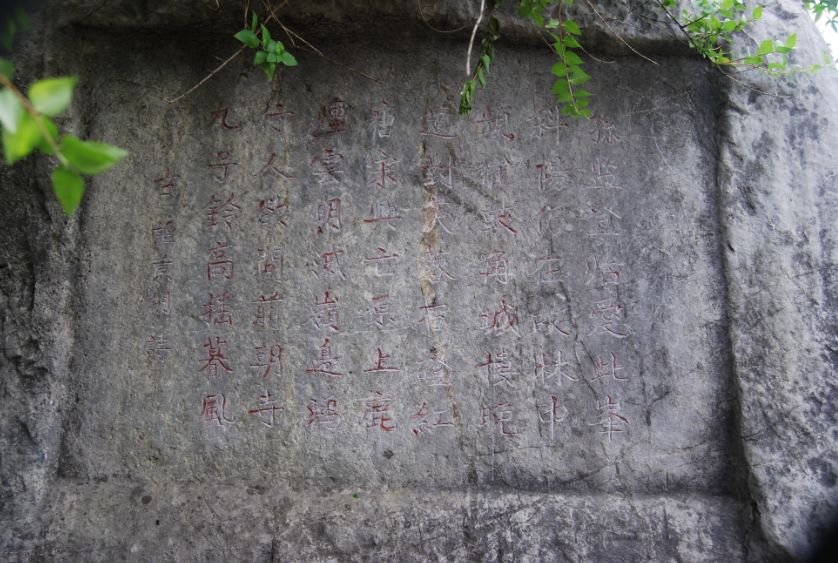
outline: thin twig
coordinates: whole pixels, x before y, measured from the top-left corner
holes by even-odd
[[[485,0],[481,0],[480,12],[477,20],[474,25],[469,43],[467,55],[466,67],[466,71],[465,73],[468,78],[471,74],[471,65],[470,63],[473,46],[476,34],[479,26],[483,18],[484,14],[485,4]]]
[[[241,54],[247,47],[246,45],[242,45],[234,54],[224,61],[217,67],[200,81],[187,91],[173,99],[164,99],[168,104],[173,104],[190,94],[204,84],[213,77],[228,64]],[[264,22],[266,24],[270,22],[275,17],[271,15],[266,18]]]
[[[468,27],[468,23],[458,28],[451,30],[444,30],[437,28],[433,26],[429,23],[429,19],[425,17],[422,7],[421,0],[417,0],[417,4],[420,16],[424,24],[429,28],[434,31],[438,33],[456,33]]]
[[[617,38],[621,42],[633,52],[637,55],[644,59],[653,64],[658,65],[657,62],[644,55],[632,47],[628,42],[624,40],[622,36],[618,33],[613,28],[607,21],[596,9],[590,1],[591,0],[585,0],[588,5],[591,9],[597,16],[605,25]]]
[[[6,76],[0,74],[0,84],[8,88],[19,101],[34,120],[40,132],[60,162],[64,166],[69,166],[69,162],[60,151],[51,134],[47,129],[42,120],[40,115],[30,102]]]
[[[298,40],[310,50],[325,60],[335,65],[346,69],[368,79],[383,85],[385,81],[365,73],[358,69],[340,62],[326,55],[319,49],[304,38],[283,24],[279,18],[274,13],[272,8],[270,8],[273,17],[288,37],[292,44],[296,46],[294,38]],[[307,49],[303,47],[298,47],[304,50]]]
[[[242,45],[237,51],[191,88],[182,94],[173,99],[164,99],[168,104],[173,104],[190,94],[196,90],[213,77],[228,64],[241,54],[247,47],[246,45]]]

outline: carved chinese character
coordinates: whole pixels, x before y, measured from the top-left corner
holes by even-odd
[[[548,426],[550,434],[550,440],[554,442],[555,436],[555,428],[556,424],[561,423],[566,419],[569,414],[568,409],[563,405],[559,406],[559,397],[550,394],[548,403],[545,405],[537,405],[539,419],[542,424]]]
[[[366,409],[362,421],[363,426],[367,429],[378,429],[385,432],[389,432],[395,429],[397,425],[392,416],[390,407],[391,399],[384,397],[381,391],[374,391],[373,396],[365,400]]]
[[[170,220],[165,223],[157,225],[152,228],[152,234],[155,246],[158,251],[166,252],[175,241],[176,226],[174,221]]]
[[[558,107],[553,108],[540,110],[532,117],[526,120],[531,125],[530,138],[543,138],[545,134],[553,135],[558,143],[560,129],[568,126],[560,121],[560,111]]]
[[[319,428],[323,428],[330,431],[334,431],[339,425],[342,419],[337,409],[337,401],[333,398],[319,399],[321,398],[311,398],[307,406],[307,414],[304,422],[307,429],[310,430],[314,427]]]
[[[456,125],[457,111],[451,106],[446,105],[438,107],[429,108],[423,113],[422,120],[422,127],[420,131],[421,135],[450,140],[456,138]]]
[[[231,327],[233,326],[233,314],[229,306],[231,299],[228,291],[224,291],[219,295],[214,295],[210,293],[207,301],[203,306],[203,312],[201,317],[208,326],[226,324]]]
[[[535,164],[538,186],[541,191],[544,191],[556,187],[560,188],[570,183],[572,178],[564,171],[558,160],[554,159],[547,161]]]
[[[614,173],[617,169],[617,165],[613,165],[607,160],[600,160],[598,159],[590,165],[591,174],[588,175],[589,187],[593,189],[622,189],[618,184]]]
[[[208,214],[209,226],[215,228],[220,222],[224,224],[228,231],[232,229],[232,221],[236,218],[238,213],[241,209],[234,201],[235,197],[235,193],[230,193],[228,197],[223,202],[219,199],[212,195],[207,206],[209,210]]]
[[[217,422],[220,427],[227,423],[233,423],[233,419],[227,417],[225,412],[226,408],[226,398],[224,394],[212,394],[204,397],[202,401],[202,408],[201,415],[206,423]]]
[[[365,223],[374,225],[381,222],[389,223],[400,220],[401,218],[396,207],[390,202],[386,200],[377,200],[370,208],[370,215],[362,220]]]
[[[340,210],[341,202],[340,198],[331,198],[324,203],[320,203],[318,207],[318,213],[317,234],[323,234],[326,230],[339,233],[341,230],[341,219]]]
[[[257,250],[259,257],[256,264],[257,276],[260,280],[271,279],[281,279],[284,265],[284,257],[281,249],[277,248],[270,250],[261,248]]]
[[[394,127],[395,115],[389,103],[385,101],[383,101],[373,107],[371,120],[368,129],[371,135],[373,142],[376,138],[390,138]]]
[[[367,185],[372,188],[378,188],[382,189],[395,188],[397,183],[394,173],[394,168],[400,161],[395,158],[390,156],[383,151],[379,151],[377,155],[366,159],[367,179]]]
[[[173,263],[173,260],[168,259],[165,255],[161,260],[153,262],[154,270],[153,281],[162,285],[171,283],[173,279],[170,272],[170,267]]]
[[[277,153],[271,153],[271,154],[267,161],[255,175],[261,176],[270,173],[282,180],[287,181],[293,180],[294,177],[281,170],[275,162],[277,157]]]
[[[545,336],[551,336],[554,332],[564,336],[569,336],[572,334],[573,326],[572,322],[564,316],[553,312],[547,312],[538,314],[533,317],[533,325],[534,333]]]
[[[496,209],[480,210],[480,217],[483,230],[486,231],[496,232],[500,230],[513,236],[517,235],[517,229],[512,226],[512,212],[510,207],[502,207]]]
[[[429,410],[427,402],[423,402],[421,406],[411,418],[411,431],[417,438],[424,434],[432,434],[433,429],[446,428],[453,428],[454,424],[448,410]]]
[[[594,143],[599,144],[601,143],[612,144],[620,142],[620,138],[616,133],[616,126],[609,120],[600,115],[594,115],[590,120],[592,127],[592,139]]]
[[[594,305],[589,316],[593,321],[593,326],[589,333],[589,335],[600,331],[611,336],[622,339],[627,337],[629,332],[628,328],[625,324],[624,305],[612,297],[606,299],[594,302]]]
[[[150,298],[150,302],[153,313],[159,316],[169,316],[171,311],[170,302],[170,291],[158,288],[152,291]]]
[[[207,263],[207,277],[209,281],[220,278],[232,280],[234,276],[233,261],[226,256],[227,248],[227,242],[217,241],[214,246],[209,249],[209,257]]]
[[[446,305],[438,303],[435,299],[431,304],[419,307],[422,317],[417,320],[417,323],[423,323],[428,325],[429,332],[432,333],[439,331],[446,325],[446,313],[447,309]]]
[[[456,280],[449,271],[449,267],[446,258],[448,254],[442,247],[435,250],[428,249],[421,254],[425,259],[426,267],[423,271],[423,276],[436,284],[443,279],[450,280]]]
[[[273,427],[275,420],[275,413],[284,409],[276,405],[272,397],[271,393],[266,391],[266,392],[260,395],[255,406],[248,409],[248,414],[250,414],[258,417],[260,423],[268,427]]]
[[[294,112],[286,111],[284,105],[278,101],[271,106],[270,100],[263,114],[264,120],[269,123],[272,129],[283,134],[285,125],[285,120],[294,116]]]
[[[312,171],[317,180],[318,184],[322,187],[327,186],[339,186],[342,182],[344,173],[343,166],[344,157],[333,148],[324,148],[320,156],[311,159]]]
[[[198,371],[205,372],[208,377],[217,375],[219,367],[228,373],[233,373],[233,370],[225,356],[222,346],[227,344],[226,340],[223,340],[219,337],[215,337],[215,343],[213,344],[212,340],[209,336],[203,346],[207,349],[207,357],[204,364]]]
[[[160,197],[170,197],[176,186],[179,176],[175,175],[167,168],[164,175],[158,178],[155,178],[154,181],[157,185],[158,192]]]
[[[514,141],[516,137],[515,133],[510,130],[509,125],[509,107],[503,107],[495,110],[488,108],[483,110],[481,114],[475,120],[478,130],[478,136],[485,138],[500,137],[509,141]]]
[[[375,364],[368,368],[363,369],[363,373],[386,373],[399,372],[400,368],[395,365],[384,365],[392,362],[391,356],[383,352],[380,348],[376,348],[376,355]]]
[[[492,280],[502,285],[508,284],[510,274],[509,269],[508,262],[505,256],[507,254],[503,251],[496,250],[484,258],[485,263],[483,271],[478,272],[483,278],[485,284]]]
[[[229,108],[223,107],[210,113],[212,118],[210,124],[211,126],[217,124],[225,130],[237,130],[242,128],[241,124],[231,124],[228,122]]]
[[[368,329],[386,330],[394,327],[395,320],[391,313],[390,295],[386,294],[373,296],[371,299],[371,305],[361,316],[365,323]]]
[[[336,97],[331,100],[326,106],[322,108],[318,117],[318,123],[316,128],[312,135],[316,137],[326,135],[343,132],[347,130],[347,123],[346,125],[348,104],[341,99]]]
[[[494,355],[491,353],[487,353],[487,357],[485,361],[477,365],[477,367],[485,367],[487,371],[487,377],[490,384],[494,386],[502,385],[514,388],[518,387],[515,382],[518,379],[519,373],[512,365],[507,351],[503,349],[497,351]]]
[[[606,259],[601,261],[594,257],[588,258],[587,265],[589,278],[586,284],[598,289],[602,289],[608,286],[619,286],[621,282],[621,272],[624,264]]]
[[[261,294],[254,303],[255,307],[254,319],[252,325],[258,329],[265,329],[278,330],[282,328],[280,313],[280,303],[282,298],[277,291],[269,295]]]
[[[534,352],[535,358],[535,373],[536,377],[541,379],[542,386],[554,381],[560,386],[564,378],[573,381],[579,380],[568,373],[565,368],[572,365],[570,362],[563,361],[561,350],[554,350],[552,354],[545,354],[544,349],[540,347]]]
[[[602,205],[599,205],[590,207],[586,214],[591,225],[591,229],[588,234],[592,236],[617,237],[620,226],[619,221],[623,218],[609,207]]]
[[[217,162],[210,162],[207,167],[211,170],[217,170],[216,174],[213,177],[215,181],[221,184],[225,184],[229,178],[230,173],[230,169],[234,166],[238,165],[238,163],[230,160],[230,154],[226,151],[219,151],[215,153],[214,160]]]
[[[499,402],[492,404],[481,404],[481,419],[479,425],[480,428],[491,426],[505,437],[517,437],[518,433],[515,427],[515,423],[514,408],[512,404],[504,402]]]
[[[597,355],[594,361],[593,368],[593,375],[592,380],[597,380],[604,377],[608,378],[612,378],[617,381],[627,381],[631,378],[627,376],[622,376],[620,372],[624,371],[624,367],[618,364],[616,356],[614,353],[609,353],[608,357],[605,360],[602,356]]]
[[[320,374],[329,377],[339,377],[344,375],[340,363],[340,356],[333,353],[331,347],[329,338],[325,338],[323,343],[320,347],[313,366],[305,369],[306,373],[313,374]]]
[[[623,425],[629,423],[629,419],[621,414],[621,407],[618,401],[614,401],[609,394],[604,401],[597,401],[597,410],[600,414],[600,418],[595,422],[589,424],[589,426],[601,426],[600,433],[607,435],[610,442],[614,433],[624,432]]]
[[[256,371],[258,375],[264,379],[268,379],[272,375],[279,377],[282,372],[282,348],[279,344],[275,344],[269,347],[262,343],[255,347],[255,358],[250,367]]]
[[[530,274],[536,276],[540,284],[548,284],[557,283],[561,280],[560,272],[561,274],[560,262],[559,258],[555,256],[547,256],[536,259],[537,266],[535,271]]]
[[[423,185],[427,188],[436,186],[440,186],[449,190],[454,190],[454,173],[456,169],[454,164],[453,157],[449,156],[448,164],[435,164],[430,157],[425,157],[421,160],[420,167]],[[441,208],[443,202],[439,201],[437,206]]]
[[[346,278],[340,263],[340,256],[344,254],[344,251],[332,247],[332,250],[320,254],[321,267],[320,274],[327,279],[333,279],[337,278],[345,280]]]
[[[480,317],[481,321],[480,327],[488,333],[492,333],[495,335],[501,335],[509,331],[513,332],[516,336],[520,336],[517,329],[518,321],[518,317],[515,311],[515,306],[507,302],[505,298],[501,298],[500,308],[496,309],[489,309],[484,307],[484,310]]]
[[[445,362],[445,356],[439,353],[436,348],[432,348],[430,352],[430,357],[419,362],[411,374],[412,377],[415,377],[419,384],[431,387],[441,386],[446,387],[450,386],[450,374],[452,370]]]
[[[278,196],[273,196],[267,199],[260,199],[258,206],[258,215],[257,219],[260,224],[272,227],[279,225],[286,227],[285,217],[288,215],[289,209],[287,202]]]
[[[311,321],[317,329],[321,332],[328,329],[335,333],[340,332],[340,328],[338,302],[337,297],[333,297],[328,290],[325,290],[321,301],[316,299],[314,304]]]
[[[400,261],[399,255],[395,253],[390,254],[384,247],[377,247],[372,256],[365,256],[364,260],[365,264],[368,268],[373,268],[374,272],[377,277],[390,277],[394,275],[397,266]]]
[[[161,363],[165,362],[171,350],[165,337],[152,335],[148,339],[146,342],[146,352],[148,357],[155,359]]]

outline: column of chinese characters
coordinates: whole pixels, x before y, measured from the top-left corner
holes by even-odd
[[[598,115],[592,122],[592,141],[606,149],[603,157],[597,157],[591,164],[586,175],[590,199],[589,209],[584,210],[588,220],[588,236],[592,243],[585,267],[586,277],[585,286],[588,292],[587,311],[582,320],[586,328],[586,339],[590,342],[589,364],[583,376],[590,382],[598,384],[602,392],[590,409],[588,425],[596,429],[609,443],[628,430],[630,422],[620,399],[631,379],[631,370],[624,365],[625,355],[630,349],[625,344],[631,333],[623,297],[626,280],[626,265],[617,254],[621,237],[622,212],[618,205],[622,189],[618,167],[607,157],[607,146],[619,143],[620,137],[614,125],[606,119]]]
[[[200,260],[205,292],[192,316],[203,321],[203,327],[196,348],[195,371],[209,383],[211,390],[201,397],[201,419],[208,426],[222,428],[236,421],[230,399],[216,389],[222,385],[220,378],[233,375],[236,367],[230,353],[233,331],[243,321],[236,307],[232,283],[238,273],[233,250],[233,234],[242,215],[242,203],[240,195],[236,193],[233,178],[239,164],[227,150],[215,150],[208,160],[208,167],[211,192],[201,200],[199,210],[203,217],[205,237]],[[224,106],[210,112],[208,123],[213,135],[227,142],[242,131],[243,126],[230,107]]]
[[[148,303],[154,320],[151,332],[145,343],[145,352],[150,361],[165,363],[171,352],[171,347],[167,336],[163,328],[171,315],[172,305],[173,271],[174,263],[173,254],[177,229],[175,221],[169,217],[152,226],[150,234],[153,250],[151,286],[148,295]],[[154,179],[156,199],[161,208],[174,199],[173,194],[178,185],[178,176],[166,168],[165,173]]]

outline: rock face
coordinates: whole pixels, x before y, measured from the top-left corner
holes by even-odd
[[[645,13],[627,11],[623,32],[657,60],[656,67],[618,48],[611,29],[578,7],[591,48],[613,62],[587,65],[594,78],[593,120],[561,118],[549,94],[551,58],[520,22],[501,14],[514,41],[503,45],[470,118],[455,115],[467,36],[433,33],[421,21],[451,29],[473,22],[477,8],[467,3],[309,3],[279,16],[327,56],[295,50],[300,65],[271,82],[244,60],[235,60],[188,98],[169,104],[236,48],[226,31],[237,29],[236,11],[207,3],[168,3],[155,9],[122,1],[98,8],[79,1],[42,9],[35,22],[47,30],[20,49],[21,83],[43,75],[79,74],[80,90],[64,129],[124,147],[132,154],[118,167],[92,181],[77,217],[66,222],[48,191],[49,164],[39,160],[2,171],[4,245],[0,245],[2,505],[3,559],[184,560],[410,560],[765,561],[806,557],[825,536],[838,500],[835,413],[836,311],[836,172],[830,148],[838,145],[834,74],[731,82],[686,53],[672,29],[651,27]],[[823,47],[796,4],[781,2],[765,24],[769,34],[799,31],[802,63]],[[198,34],[203,17],[222,35]],[[624,13],[626,7],[602,2],[598,9]]]

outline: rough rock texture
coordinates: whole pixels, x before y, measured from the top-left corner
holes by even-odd
[[[594,120],[570,121],[559,117],[548,93],[550,59],[527,26],[502,13],[507,38],[470,118],[455,116],[468,30],[440,35],[424,25],[453,30],[474,21],[476,6],[467,2],[312,2],[284,9],[282,21],[323,49],[326,59],[298,49],[299,66],[270,83],[242,57],[177,105],[164,101],[189,88],[236,48],[227,34],[241,19],[235,7],[208,2],[148,3],[78,1],[44,11],[18,57],[22,84],[44,75],[79,74],[81,85],[64,130],[126,147],[132,155],[116,168],[92,181],[78,216],[66,222],[48,190],[48,163],[35,160],[2,172],[4,244],[0,245],[0,303],[4,352],[0,361],[0,551],[4,559],[183,560],[782,560],[805,557],[824,536],[836,506],[835,363],[836,345],[835,166],[830,153],[838,138],[834,72],[783,82],[759,77],[731,82],[689,55],[672,28],[621,2],[597,2],[597,11],[622,20],[606,25],[584,5],[577,8],[591,52],[614,62],[591,65]],[[824,47],[793,2],[767,9],[766,34],[792,27],[801,35],[800,63]],[[622,48],[609,25],[658,60],[652,66]]]

